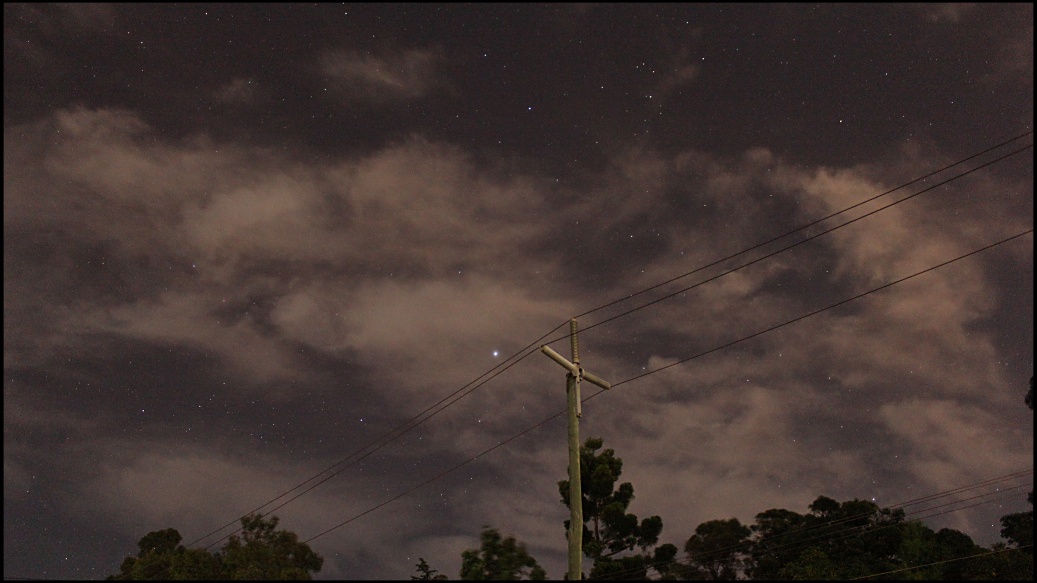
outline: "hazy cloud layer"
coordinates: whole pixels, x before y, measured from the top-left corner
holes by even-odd
[[[951,120],[928,127],[921,98],[889,98],[895,114],[836,139],[854,119],[835,97],[835,78],[816,68],[823,128],[796,96],[781,116],[757,115],[753,132],[738,131],[745,118],[706,100],[721,89],[735,110],[744,87],[729,78],[761,40],[733,38],[726,14],[691,14],[653,24],[664,36],[632,37],[621,53],[590,40],[601,30],[626,26],[621,6],[550,10],[534,28],[551,42],[513,39],[488,7],[478,39],[502,38],[509,61],[493,45],[451,40],[451,18],[415,31],[410,44],[325,35],[291,58],[263,57],[270,70],[236,60],[196,73],[201,82],[161,85],[172,103],[191,104],[175,115],[127,89],[30,107],[22,71],[32,61],[59,75],[67,58],[46,39],[96,37],[125,10],[5,7],[4,326],[5,401],[5,562],[26,570],[35,556],[47,571],[4,574],[57,577],[108,575],[147,531],[175,526],[190,541],[338,462],[532,344],[564,336],[568,317],[635,293],[848,207],[1023,131],[1014,125],[971,135]],[[583,366],[620,386],[585,403],[582,436],[599,436],[625,460],[623,479],[636,487],[632,512],[664,518],[663,541],[682,546],[700,522],[783,507],[802,512],[816,496],[873,498],[883,506],[1024,469],[1032,464],[1032,415],[1021,402],[1032,367],[1032,235],[766,334],[637,380],[632,379],[948,260],[1033,226],[1032,149],[745,268],[739,266],[956,175],[951,170],[793,235],[580,318]],[[484,523],[521,538],[553,577],[563,573],[565,508],[556,489],[566,472],[563,417],[312,543],[327,559],[322,578],[406,578],[420,556],[451,577]],[[563,409],[565,371],[536,351],[433,418],[277,513],[285,526],[307,539],[451,468]],[[1023,509],[1022,495],[937,519],[988,544],[998,537],[997,516]],[[912,25],[940,29],[1007,17],[976,7],[926,7]],[[190,18],[234,31],[248,14],[214,9]],[[349,31],[374,27],[363,7],[345,7],[334,24]],[[1032,46],[1012,35],[989,49],[1032,64]],[[977,82],[1004,89],[1006,117],[1027,109],[1003,75]],[[330,108],[320,120],[305,107],[275,103],[296,92]],[[807,14],[777,26],[809,47]],[[847,24],[832,6],[813,17],[829,31]],[[598,326],[606,319],[674,292],[675,296]],[[632,53],[666,44],[654,61]],[[706,139],[715,123],[727,127],[727,138]],[[804,67],[805,55],[791,51],[787,67]],[[42,535],[57,528],[73,533],[58,542]],[[797,131],[817,139],[793,149]],[[250,19],[251,35],[271,25]],[[704,53],[722,39],[724,52]]]
[[[320,61],[322,72],[327,76],[335,91],[349,99],[361,100],[373,104],[388,100],[406,100],[419,98],[437,90],[447,90],[450,86],[437,70],[444,57],[437,49],[417,49],[398,51],[390,51],[384,54],[373,54],[350,50],[338,49],[325,52]]]

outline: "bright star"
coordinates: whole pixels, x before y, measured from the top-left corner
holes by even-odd
[[[499,351],[495,350],[492,353],[492,354],[495,358],[499,356]]]

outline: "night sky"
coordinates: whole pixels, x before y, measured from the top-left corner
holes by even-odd
[[[100,578],[114,572],[147,531],[174,527],[190,542],[345,458],[499,364],[567,319],[770,239],[1033,129],[1033,5],[82,5],[4,4],[4,575],[17,577]],[[818,495],[891,504],[1033,467],[1033,417],[1022,401],[1033,372],[1033,238],[1032,233],[837,308],[621,386],[584,404],[581,432],[616,450],[637,496],[629,511],[663,517],[662,541],[682,546],[700,522],[786,508],[802,513]],[[1033,226],[1032,147],[860,221],[579,335],[586,369],[615,383],[741,338],[1022,232]],[[523,540],[553,579],[564,575],[566,543],[557,481],[566,478],[566,426],[564,416],[309,544],[326,559],[321,578],[407,578],[420,557],[453,579],[484,523]],[[282,526],[308,539],[531,427],[565,407],[564,369],[535,352],[430,420],[279,511]],[[961,529],[986,546],[999,539],[998,516],[1028,509],[1025,486],[980,506],[942,515],[928,524]],[[580,318],[583,328],[800,240],[802,233]],[[1032,143],[1032,135],[812,228],[815,233]],[[551,346],[568,357],[566,340]]]

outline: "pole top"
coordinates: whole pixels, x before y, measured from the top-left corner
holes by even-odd
[[[572,359],[573,364],[578,366],[580,362],[579,358],[578,341],[577,337],[578,325],[575,318],[570,318],[570,335]]]

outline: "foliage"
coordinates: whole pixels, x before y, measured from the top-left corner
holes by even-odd
[[[484,526],[481,535],[481,549],[470,549],[462,552],[462,563],[460,575],[462,580],[546,580],[546,572],[527,551],[525,545],[516,541],[514,537],[502,538],[497,529]]]
[[[756,522],[752,527],[751,558],[745,562],[745,571],[754,579],[798,578],[825,579],[850,578],[893,569],[897,564],[895,560],[903,536],[899,526],[903,521],[903,510],[881,509],[872,502],[854,499],[842,503],[820,495],[809,507],[811,513],[803,515],[784,509],[773,509],[757,515]],[[854,536],[839,536],[851,532]]]
[[[139,550],[138,557],[143,557],[149,553],[164,554],[172,552],[176,549],[182,539],[181,535],[174,529],[171,528],[160,531],[153,531],[142,537],[138,543]]]
[[[1001,536],[1008,541],[1010,546],[1020,547],[1029,545],[1032,549],[1034,531],[1033,520],[1033,511],[1010,514],[1001,517],[1000,521],[1002,526],[1001,532]],[[1029,496],[1032,505],[1032,491]]]
[[[437,571],[431,568],[424,558],[419,557],[419,562],[416,566],[416,569],[420,575],[418,576],[411,576],[411,580],[446,580],[447,576],[440,574],[436,575]]]
[[[647,570],[649,566],[649,562],[642,554],[622,557],[597,559],[589,574],[588,579],[629,580],[647,580]]]
[[[674,560],[677,554],[678,550],[675,545],[667,543],[656,548],[651,562],[653,567],[659,574],[661,580],[669,580],[676,579],[680,573]]]
[[[1006,552],[990,556],[986,565],[992,578],[1033,580],[1033,512],[1032,507],[1030,511],[1005,515],[1000,518],[1002,528],[1000,534],[1008,543],[998,543],[994,548],[998,550],[1016,548],[1020,550]],[[1025,398],[1026,405],[1033,411],[1033,377],[1031,377],[1029,391]],[[1028,504],[1033,505],[1033,491],[1027,495]]]
[[[232,536],[219,553],[213,554],[203,549],[188,549],[179,544],[183,537],[173,528],[147,533],[138,543],[139,551],[137,557],[127,557],[123,562],[117,575],[108,576],[108,580],[123,579],[151,579],[190,580],[235,579],[285,580],[292,579],[311,579],[311,572],[319,572],[323,564],[323,558],[315,553],[292,532],[275,530],[278,520],[275,516],[266,521],[260,514],[242,518],[242,536]]]
[[[676,546],[664,545],[655,550],[657,558],[646,552],[657,543],[663,527],[662,519],[658,516],[651,516],[638,522],[638,517],[626,511],[634,496],[633,485],[628,482],[615,486],[622,472],[622,459],[615,456],[614,449],[605,449],[598,453],[603,444],[602,438],[589,438],[580,449],[580,470],[583,518],[583,554],[595,561],[590,574],[591,578],[615,577],[645,579],[649,567],[655,568],[661,575],[668,571],[667,561],[676,555]],[[562,503],[569,507],[570,484],[568,479],[557,482]],[[643,554],[618,558],[619,553],[633,550],[637,546]],[[564,522],[568,534],[569,521]]]
[[[810,506],[809,514],[801,514],[785,509],[773,509],[757,514],[750,537],[736,519],[708,521],[700,525],[686,546],[691,563],[681,574],[688,579],[732,580],[741,573],[751,579],[822,580],[847,579],[910,568],[893,576],[900,579],[921,580],[1000,580],[1033,579],[1032,552],[1007,552],[966,560],[955,560],[982,554],[988,550],[976,545],[967,534],[948,528],[935,531],[919,521],[905,521],[903,510],[881,508],[871,502],[856,499],[840,503],[821,495]],[[1003,518],[1004,535],[1015,547],[1032,543],[1032,522],[1027,523],[1025,512]],[[1010,549],[1009,545],[998,543],[993,550]]]
[[[690,561],[687,574],[688,578],[695,579],[722,580],[735,580],[739,572],[743,570],[745,554],[749,541],[751,530],[739,522],[736,518],[725,520],[713,520],[700,524],[684,546]]]
[[[219,559],[203,549],[187,549],[179,544],[183,537],[174,529],[170,528],[163,530],[150,532],[140,539],[138,543],[139,551],[136,557],[126,557],[121,565],[119,574],[107,577],[108,580],[121,579],[143,580],[155,578],[175,580],[201,580],[221,578]]]
[[[243,531],[240,539],[237,535],[231,536],[223,548],[222,559],[224,576],[231,579],[287,580],[311,579],[310,572],[319,572],[323,565],[323,558],[312,550],[304,543],[300,543],[295,532],[275,530],[279,518],[273,517],[269,520],[264,520],[260,514],[242,518]]]
[[[1000,552],[967,562],[974,563],[973,568],[979,575],[974,579],[1015,581],[1034,580],[1033,554],[1024,550],[1015,550],[1001,541],[992,545],[992,550]]]
[[[952,560],[979,554],[984,550],[973,542],[969,536],[955,530],[945,528],[935,532],[919,521],[908,521],[901,526],[901,543],[896,555],[901,567],[930,565],[902,573],[901,578],[916,580],[961,580],[978,578],[974,562]]]
[[[781,578],[791,580],[834,580],[839,579],[839,570],[836,564],[823,551],[816,547],[809,547],[798,556],[796,560],[789,563],[780,569]]]
[[[752,560],[747,563],[747,569],[754,579],[775,579],[781,577],[780,570],[797,559],[801,546],[792,544],[803,542],[806,537],[802,532],[807,517],[785,509],[771,509],[756,515],[755,523],[750,526],[755,541],[752,546]]]

